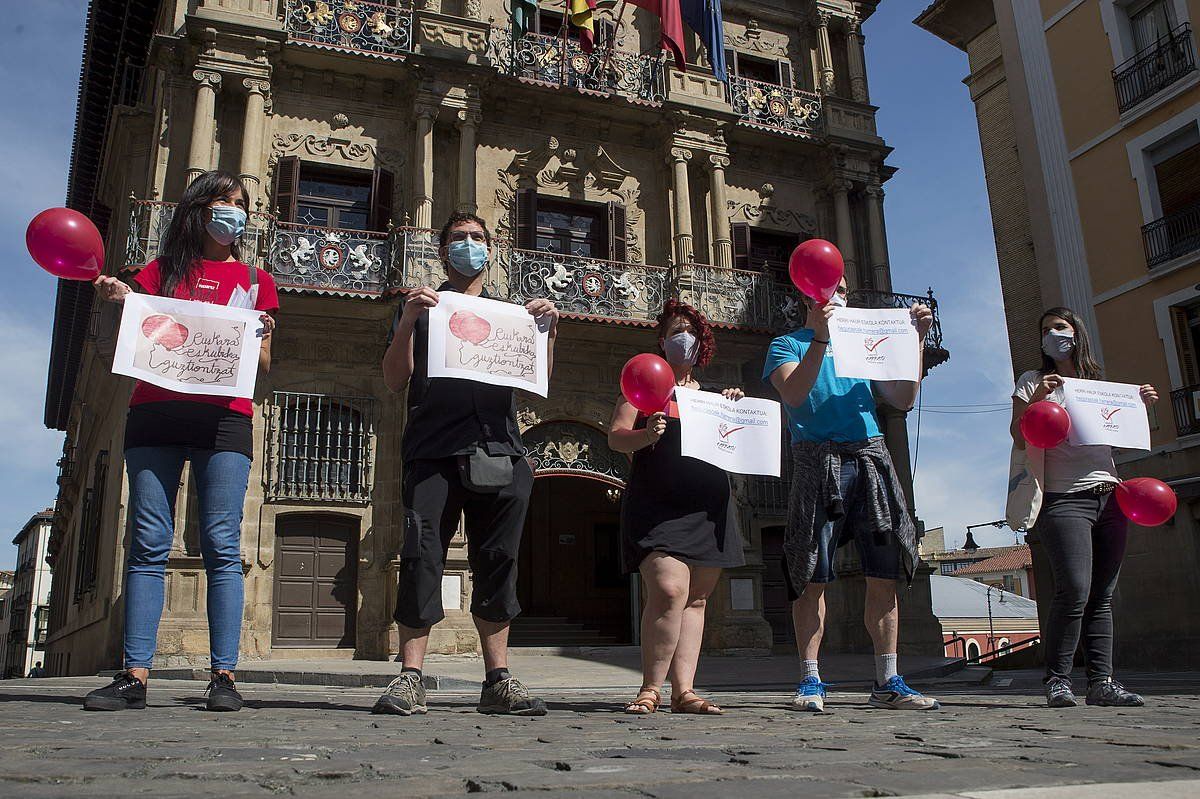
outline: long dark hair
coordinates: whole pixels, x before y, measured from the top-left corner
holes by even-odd
[[[215,201],[224,199],[237,189],[248,202],[249,195],[243,183],[236,175],[223,171],[209,171],[196,178],[184,191],[161,242],[158,260],[161,278],[161,295],[170,297],[174,295],[178,286],[183,285],[194,291],[200,271],[206,232],[205,210]],[[231,255],[241,261],[239,242],[235,241],[231,246]]]
[[[1039,319],[1039,341],[1042,336],[1041,331],[1042,323],[1049,317],[1058,317],[1069,323],[1074,330],[1075,346],[1071,354],[1071,359],[1078,376],[1087,379],[1100,379],[1103,375],[1103,370],[1093,355],[1088,331],[1082,320],[1070,309],[1063,307],[1053,307],[1045,311]],[[1057,366],[1053,360],[1042,351],[1042,365],[1040,371],[1042,375],[1057,374]]]

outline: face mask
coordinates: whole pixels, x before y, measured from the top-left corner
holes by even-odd
[[[836,307],[847,307],[847,302],[846,297],[836,292],[830,299],[829,304],[830,304]]]
[[[210,236],[221,245],[226,246],[230,245],[244,233],[247,220],[247,212],[239,207],[219,205],[211,208],[212,219],[206,224],[206,229]]]
[[[676,334],[666,339],[663,344],[664,353],[667,361],[674,365],[691,364],[695,363],[698,348],[695,336],[685,331]]]
[[[1075,337],[1073,333],[1063,331],[1049,330],[1043,338],[1042,343],[1042,350],[1048,357],[1054,360],[1062,360],[1071,354],[1075,347]]]
[[[488,250],[485,245],[470,239],[452,242],[448,248],[448,258],[451,265],[458,272],[466,276],[472,277],[480,273],[488,263]]]

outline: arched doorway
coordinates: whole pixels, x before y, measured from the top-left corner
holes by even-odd
[[[522,542],[519,566],[518,594],[524,613],[514,624],[511,636],[513,645],[586,645],[627,644],[633,640],[631,597],[635,583],[622,573],[619,524],[620,494],[628,474],[628,458],[609,449],[604,433],[590,426],[569,420],[541,424],[524,433],[525,447],[536,477]]]

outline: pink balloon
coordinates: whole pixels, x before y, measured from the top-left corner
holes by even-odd
[[[1070,419],[1065,409],[1061,406],[1049,401],[1043,400],[1030,405],[1022,415],[1019,424],[1022,435],[1028,444],[1041,449],[1049,449],[1059,446],[1067,439],[1070,429]]]
[[[798,245],[793,251],[789,260],[789,274],[793,282],[800,291],[822,304],[826,304],[836,291],[844,274],[844,262],[840,251],[831,243],[822,239],[810,239]]]
[[[1165,483],[1157,479],[1144,477],[1125,480],[1116,487],[1115,494],[1118,505],[1128,519],[1138,525],[1150,527],[1161,525],[1173,517],[1177,508],[1177,497],[1174,491]]]
[[[652,353],[644,353],[635,356],[629,360],[623,368],[620,377],[621,390],[627,401],[645,415],[664,411],[674,390],[675,384],[674,372],[664,358]]]
[[[96,226],[83,214],[67,208],[52,208],[41,212],[30,223],[26,232],[27,247],[34,260],[49,273],[63,279],[93,281],[104,269],[104,249],[103,240]]]

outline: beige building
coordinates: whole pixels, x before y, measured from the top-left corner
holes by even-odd
[[[533,32],[514,41],[503,0],[427,0],[417,8],[352,0],[92,0],[68,201],[105,229],[112,270],[135,269],[150,258],[188,177],[217,166],[243,175],[254,196],[249,241],[256,261],[274,274],[283,295],[271,374],[260,379],[255,416],[256,455],[242,530],[247,598],[242,650],[246,659],[303,655],[385,658],[397,651],[392,614],[401,530],[399,444],[405,420],[403,399],[386,392],[379,366],[397,289],[442,281],[434,228],[454,208],[477,211],[501,238],[487,281],[492,292],[516,301],[549,296],[565,312],[549,399],[520,397],[519,423],[537,475],[521,559],[520,598],[526,613],[514,626],[514,643],[632,643],[640,591],[619,569],[618,504],[629,462],[606,447],[606,430],[624,361],[654,347],[650,321],[673,294],[702,308],[718,326],[719,357],[702,377],[710,386],[741,385],[762,396],[761,363],[771,334],[799,324],[800,299],[784,282],[787,255],[804,238],[823,235],[841,245],[857,303],[892,308],[932,298],[892,293],[882,207],[889,149],[877,133],[864,68],[861,25],[874,3],[726,0],[724,37],[733,78],[727,88],[707,71],[705,54],[690,33],[686,73],[660,57],[657,20],[641,9],[600,2],[597,51],[584,54],[551,3],[544,3]],[[51,554],[56,569],[49,662],[52,674],[90,673],[120,660],[123,554],[129,534],[121,433],[131,382],[110,374],[117,307],[94,304],[89,286],[62,283],[57,302],[46,423],[67,433]],[[727,572],[709,606],[709,647],[761,653],[792,635],[780,568],[784,498],[781,480],[736,481],[748,565]],[[196,543],[195,503],[184,476],[159,643],[159,663],[204,663],[207,656],[204,573]],[[462,540],[454,541],[442,587],[448,618],[432,635],[437,652],[475,651],[477,639],[468,614],[471,582]],[[940,637],[925,578],[902,597],[907,650],[937,652]],[[866,647],[854,562],[846,562],[845,598],[830,615],[830,648]],[[911,495],[904,413],[882,408],[890,443]],[[946,360],[937,323],[927,342],[927,364]]]
[[[1123,668],[1193,666],[1200,655],[1200,620],[1192,610],[1200,603],[1200,587],[1195,578],[1200,561],[1200,448],[1200,374],[1197,357],[1200,305],[1200,83],[1192,21],[1200,12],[1196,0],[1011,0],[941,0],[925,10],[916,23],[967,53],[971,72],[965,81],[977,112],[1015,371],[1036,368],[1039,362],[1038,318],[1044,308],[1062,304],[1076,310],[1092,329],[1109,380],[1157,385],[1163,400],[1151,414],[1153,451],[1119,455],[1122,476],[1154,476],[1172,483],[1181,498],[1174,522],[1152,530],[1132,527],[1117,602],[1117,663]],[[1040,599],[1049,600],[1051,582],[1035,536],[1030,535]]]
[[[47,557],[53,514],[52,509],[47,509],[32,516],[11,542],[17,547],[17,559],[11,594],[6,609],[8,625],[5,641],[6,654],[0,676],[5,677],[24,677],[38,664],[44,664],[49,617],[49,599],[52,576]]]

